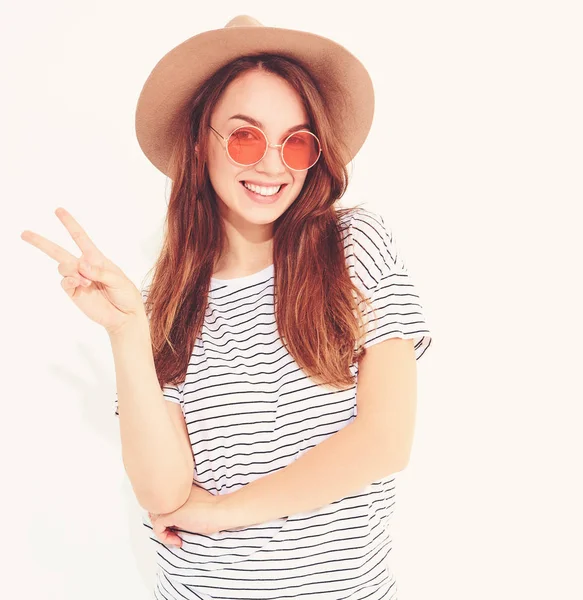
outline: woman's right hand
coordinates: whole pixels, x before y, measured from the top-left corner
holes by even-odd
[[[138,317],[145,315],[144,305],[141,293],[121,269],[103,255],[75,219],[64,208],[58,208],[55,212],[83,254],[78,258],[60,246],[33,232],[26,230],[21,234],[21,238],[39,249],[58,262],[58,271],[63,277],[61,285],[76,305],[91,319],[105,328],[110,335],[118,332],[128,323]],[[92,269],[86,269],[80,265],[82,261],[87,262]],[[83,281],[87,282],[88,286],[82,285]]]

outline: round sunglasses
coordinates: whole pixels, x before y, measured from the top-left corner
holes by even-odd
[[[289,135],[281,145],[270,144],[265,134],[260,128],[250,125],[242,126],[233,130],[227,138],[223,137],[219,132],[209,125],[212,130],[224,141],[227,154],[234,162],[242,166],[251,166],[261,161],[267,152],[268,147],[280,148],[281,157],[285,165],[292,170],[299,171],[307,170],[317,162],[321,153],[321,148],[319,140],[314,134],[306,130],[297,131]]]

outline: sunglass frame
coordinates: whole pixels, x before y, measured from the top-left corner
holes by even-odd
[[[315,134],[308,130],[304,129],[293,132],[289,134],[282,144],[271,144],[268,139],[264,131],[260,128],[253,125],[243,125],[236,128],[226,138],[210,125],[209,124],[210,129],[216,133],[223,141],[225,151],[231,160],[238,165],[247,167],[252,166],[260,162],[265,156],[269,148],[280,148],[280,155],[283,162],[288,168],[294,171],[305,171],[313,167],[318,161],[322,152],[320,141],[318,137]],[[264,153],[257,161],[247,164],[236,161],[229,152],[228,147],[229,138],[238,130],[250,128],[258,130],[264,137],[266,144]],[[287,164],[284,157],[283,150],[286,143],[291,137],[298,133],[307,133],[313,136],[316,140],[318,144],[318,154],[314,162],[309,167],[302,169],[295,169]]]

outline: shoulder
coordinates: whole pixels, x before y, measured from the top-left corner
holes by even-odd
[[[375,286],[390,270],[396,266],[395,251],[392,241],[392,231],[386,224],[382,215],[367,208],[359,207],[355,211],[341,217],[346,259],[351,273],[368,289]]]
[[[376,212],[364,207],[359,207],[355,210],[340,217],[341,228],[348,234],[347,242],[360,246],[364,252],[376,251],[376,249],[383,251],[389,251],[388,243],[391,239],[392,235],[390,230],[385,223],[383,216]]]

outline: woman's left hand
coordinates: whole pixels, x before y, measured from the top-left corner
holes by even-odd
[[[221,531],[220,515],[218,503],[220,498],[194,484],[188,499],[184,505],[170,513],[160,514],[148,513],[153,526],[154,533],[164,544],[182,546],[182,539],[173,529],[181,529],[189,532],[210,535]]]

